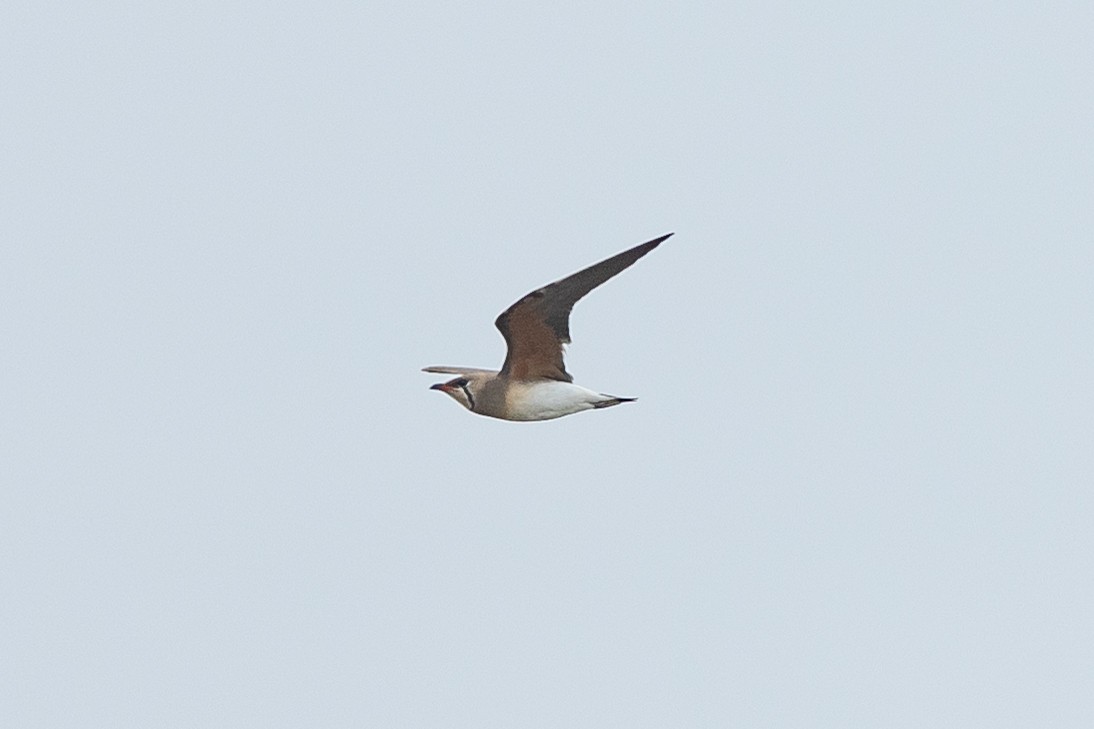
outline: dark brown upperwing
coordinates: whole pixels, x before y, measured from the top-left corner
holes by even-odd
[[[630,249],[526,295],[501,314],[495,323],[507,342],[507,355],[500,374],[520,380],[542,378],[572,382],[572,377],[565,370],[562,345],[570,342],[568,319],[573,305],[590,291],[630,266],[670,236],[670,233]]]

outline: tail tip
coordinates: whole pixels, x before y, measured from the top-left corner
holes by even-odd
[[[598,409],[610,407],[623,403],[636,401],[639,398],[633,397],[621,397],[602,394],[605,398],[606,397],[611,399],[601,401],[594,404],[594,407]]]

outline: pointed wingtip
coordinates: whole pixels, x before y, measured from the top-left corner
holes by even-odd
[[[642,244],[637,247],[643,249],[646,251],[652,250],[670,237],[674,235],[674,232],[670,232]]]

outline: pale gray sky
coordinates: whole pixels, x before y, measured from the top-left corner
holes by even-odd
[[[0,725],[16,727],[1094,727],[1094,11],[1089,3],[735,3],[731,4],[301,3],[298,7],[212,3],[13,3],[0,12],[0,373]],[[676,236],[575,307],[568,364],[578,383],[640,402],[545,423],[513,424],[472,416],[429,387],[425,364],[498,367],[505,353],[492,319],[528,290],[672,229]]]

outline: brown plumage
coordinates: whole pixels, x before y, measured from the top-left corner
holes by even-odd
[[[572,382],[572,376],[566,371],[563,359],[563,345],[571,342],[568,321],[573,305],[593,289],[624,270],[673,234],[670,233],[630,249],[530,293],[520,299],[498,317],[495,323],[507,342],[507,355],[499,375],[513,379],[527,380],[540,378]]]

